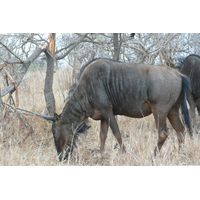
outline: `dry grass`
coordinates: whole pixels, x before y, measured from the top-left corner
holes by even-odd
[[[26,121],[34,128],[34,133],[21,145],[18,144],[25,136],[29,130],[29,126],[26,127],[21,125],[17,114],[10,113],[10,116],[2,122],[3,126],[0,127],[0,165],[5,166],[55,166],[62,165],[66,166],[70,165],[81,166],[150,166],[167,166],[200,165],[200,138],[199,134],[195,134],[194,138],[191,140],[187,133],[184,147],[179,153],[178,148],[178,142],[174,131],[169,124],[168,126],[170,135],[163,147],[161,152],[155,159],[153,156],[153,151],[157,141],[157,133],[152,115],[143,119],[136,119],[119,116],[118,121],[124,142],[126,146],[127,152],[126,154],[121,154],[117,145],[116,148],[116,140],[109,129],[108,138],[106,142],[106,148],[104,157],[102,158],[99,153],[99,121],[90,120],[91,127],[86,135],[80,135],[77,148],[74,153],[74,157],[66,162],[59,162],[56,156],[56,151],[53,142],[50,123],[38,117],[28,116]],[[43,93],[43,89],[45,74],[44,72],[29,72],[27,76],[19,88],[20,107],[26,109],[39,113],[44,109],[45,103]],[[56,71],[54,85],[54,90],[57,108],[57,112],[60,113],[64,103],[64,98],[71,83],[72,71],[69,69],[64,68]],[[196,131],[200,125],[200,121],[198,119],[197,122]]]

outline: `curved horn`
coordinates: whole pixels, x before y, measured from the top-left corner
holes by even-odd
[[[45,119],[48,120],[53,121],[54,123],[55,119],[54,116],[48,116],[44,114],[44,109],[40,116]]]

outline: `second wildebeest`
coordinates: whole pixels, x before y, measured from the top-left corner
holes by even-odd
[[[190,54],[190,55],[185,58],[186,59],[179,60],[179,63],[177,67],[180,69],[181,73],[182,73],[189,77],[191,81],[191,85],[192,91],[188,93],[188,100],[190,107],[190,112],[191,116],[195,122],[195,108],[197,107],[199,113],[200,111],[200,56],[195,54]]]
[[[158,139],[157,146],[154,151],[156,155],[157,149],[160,150],[168,136],[166,122],[167,117],[176,132],[180,146],[184,140],[184,127],[180,119],[179,112],[179,107],[181,106],[185,121],[189,129],[191,128],[189,118],[186,102],[186,92],[189,90],[190,82],[188,78],[169,66],[159,66],[140,64],[124,63],[109,59],[95,59],[85,66],[84,70],[82,70],[79,81],[71,97],[66,103],[62,112],[60,115],[55,114],[53,118],[55,128],[54,130],[55,142],[57,146],[57,151],[61,158],[67,158],[75,145],[75,140],[77,136],[76,131],[77,127],[85,120],[89,117],[95,120],[101,120],[100,135],[100,152],[103,154],[107,135],[109,125],[122,150],[125,151],[125,147],[122,140],[120,131],[116,120],[115,115],[122,115],[136,118],[140,118],[153,114],[158,132]]]

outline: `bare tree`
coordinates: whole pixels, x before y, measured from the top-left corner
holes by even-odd
[[[53,84],[54,66],[55,60],[54,56],[55,52],[55,38],[56,34],[54,33],[50,33],[49,36],[49,41],[48,48],[45,52],[46,57],[47,61],[47,66],[45,82],[44,89],[44,93],[46,104],[47,109],[50,115],[52,115],[54,114],[56,109],[55,106],[55,100],[53,92]]]
[[[14,82],[10,83],[7,87],[2,90],[1,97],[2,97],[11,92],[13,93],[19,85],[23,79],[31,64],[43,53],[45,53],[46,60],[47,64],[47,71],[45,80],[44,93],[48,111],[52,115],[55,111],[55,101],[52,88],[53,83],[54,65],[55,61],[65,58],[74,48],[82,42],[87,35],[88,34],[84,34],[80,36],[78,40],[74,42],[70,45],[68,47],[59,49],[55,52],[55,34],[49,34],[50,42],[47,40],[41,38],[43,37],[39,37],[39,40],[37,41],[33,39],[33,34],[32,36],[27,38],[25,42],[24,42],[21,46],[25,52],[24,45],[27,44],[27,41],[31,41],[33,43],[45,42],[44,46],[39,45],[41,46],[36,47],[36,48],[30,56],[28,54],[24,57],[27,59],[23,60],[24,56],[21,56],[14,52],[6,45],[2,42],[0,40],[0,45],[3,46],[7,53],[8,52],[13,58],[14,56],[14,61],[6,60],[10,57],[4,58],[1,57],[1,59],[5,65],[8,65],[17,64],[21,66],[15,71],[13,78]]]

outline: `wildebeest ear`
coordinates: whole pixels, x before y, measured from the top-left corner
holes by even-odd
[[[54,117],[55,121],[59,121],[60,118],[58,114],[56,113],[54,113]]]

